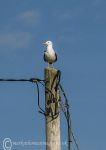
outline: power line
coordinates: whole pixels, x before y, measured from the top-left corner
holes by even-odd
[[[37,82],[41,81],[45,81],[44,80],[37,78],[24,79],[1,79],[0,77],[0,82],[32,82],[32,83],[37,81]]]
[[[38,82],[34,82],[36,83],[37,90],[38,100],[38,106],[40,110],[39,112],[43,114],[45,114],[45,111],[41,108],[40,103],[40,95]]]
[[[41,106],[40,101],[40,93],[39,84],[41,84],[45,89],[47,93],[48,91],[51,101],[55,101],[55,97],[53,93],[52,92],[52,88],[53,88],[57,91],[58,88],[60,88],[60,92],[61,90],[63,96],[65,100],[65,103],[62,102],[62,100],[61,98],[60,105],[65,116],[67,122],[68,132],[68,150],[70,150],[71,146],[71,141],[72,143],[71,135],[73,139],[76,146],[77,150],[79,150],[79,146],[74,135],[72,131],[71,121],[71,117],[70,114],[68,101],[65,91],[63,89],[62,85],[60,84],[60,80],[61,74],[60,70],[58,70],[56,76],[55,76],[51,85],[51,90],[46,87],[45,88],[45,83],[49,81],[47,81],[37,78],[21,79],[6,79],[0,78],[0,82],[28,82],[35,83],[37,88],[37,97],[39,112],[45,115],[46,117],[47,113],[46,115],[47,112],[44,111]],[[55,87],[54,88],[54,84],[57,77],[58,81]]]
[[[41,110],[39,112],[43,114],[45,114],[45,111],[41,108],[40,103],[40,92],[38,83],[42,83],[42,80],[44,83],[44,80],[37,78],[23,79],[1,79],[0,77],[0,82],[28,82],[35,83],[37,88],[37,95],[38,99],[37,97],[38,101],[37,99],[38,103],[38,108]]]
[[[72,142],[71,137],[71,135],[73,139],[76,146],[77,150],[79,150],[79,146],[76,139],[72,130],[71,119],[70,112],[69,111],[69,107],[68,100],[66,96],[65,91],[64,91],[62,86],[60,83],[60,88],[62,92],[65,99],[65,107],[62,102],[63,107],[62,105],[62,110],[64,114],[67,121],[68,129],[68,150],[70,150],[71,146],[70,142]]]

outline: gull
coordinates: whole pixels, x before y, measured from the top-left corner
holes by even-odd
[[[48,67],[50,67],[51,63],[53,66],[53,62],[54,64],[57,60],[57,55],[54,49],[53,50],[53,45],[52,41],[47,41],[43,43],[46,47],[46,50],[44,52],[44,61],[48,63]]]

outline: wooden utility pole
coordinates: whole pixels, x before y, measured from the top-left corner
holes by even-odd
[[[57,69],[51,68],[45,68],[45,81],[46,79],[45,86],[45,104],[46,120],[46,150],[61,150],[60,133],[60,124],[59,107],[59,91],[57,87],[58,82],[58,78],[56,77],[57,73]]]

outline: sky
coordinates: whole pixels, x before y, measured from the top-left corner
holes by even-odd
[[[44,78],[44,69],[47,65],[43,60],[43,55],[44,49],[42,42],[46,40],[51,40],[58,56],[58,60],[54,67],[61,70],[62,75],[61,78],[61,82],[67,94],[70,106],[70,110],[72,118],[73,130],[78,143],[79,143],[80,150],[106,150],[106,121],[105,117],[106,113],[106,58],[105,60],[106,52],[106,1],[104,0],[66,0],[47,0],[43,1],[25,0],[0,0],[0,78],[27,78],[38,77],[42,79]],[[45,120],[44,116],[38,113],[36,85],[29,83],[0,83],[0,149],[3,149],[3,139],[8,138],[13,142],[27,141],[44,142],[45,140]],[[44,145],[35,146],[31,145],[29,146],[13,145],[11,150],[24,150],[45,149]],[[67,137],[66,122],[61,113],[61,141],[66,141]],[[42,108],[44,105],[44,90],[41,86],[41,100]],[[62,150],[66,150],[67,149],[66,145],[62,146]],[[74,145],[72,149],[76,149]]]

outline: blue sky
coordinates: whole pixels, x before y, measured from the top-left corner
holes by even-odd
[[[25,0],[1,0],[0,3],[0,78],[26,78],[35,77],[44,78],[44,68],[46,65],[43,60],[43,54],[44,50],[42,42],[49,39],[53,41],[56,50],[58,54],[58,62],[54,65],[63,72],[61,81],[67,94],[71,108],[73,124],[73,128],[81,150],[106,150],[106,121],[105,117],[106,111],[105,107],[106,103],[106,58],[105,60],[106,52],[106,41],[105,43],[106,35],[106,0],[70,0],[61,0],[55,1],[47,0],[43,1]],[[0,146],[2,150],[2,142],[4,138],[10,138],[14,141],[45,141],[45,126],[44,117],[38,113],[36,86],[29,83],[0,83]],[[66,141],[66,128],[64,117],[61,121],[62,140]],[[21,147],[17,146],[12,148],[23,150],[45,149],[44,146]],[[41,94],[41,101],[44,106],[44,99],[43,94]],[[66,150],[65,145],[61,149]],[[43,89],[40,90],[43,92]]]

